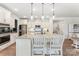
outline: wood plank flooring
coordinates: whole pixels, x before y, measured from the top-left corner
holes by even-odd
[[[0,56],[16,56],[16,43],[13,44],[7,48],[1,51],[0,52]]]
[[[66,56],[79,56],[79,49],[76,49],[73,47],[72,46],[73,41],[71,40],[66,39],[64,42],[63,47],[63,55]],[[1,51],[0,52],[0,56],[16,56],[16,43],[13,44],[7,48]]]
[[[63,47],[63,55],[66,56],[79,56],[79,49],[77,49],[72,46],[73,42],[74,41],[66,39],[64,42]]]

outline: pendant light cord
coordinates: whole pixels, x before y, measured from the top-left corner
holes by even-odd
[[[33,3],[31,3],[31,16],[33,16],[33,9],[32,11],[33,7]]]
[[[53,18],[55,15],[55,3],[53,3]]]
[[[44,3],[42,3],[42,16],[44,16],[44,13],[43,15],[44,11]]]

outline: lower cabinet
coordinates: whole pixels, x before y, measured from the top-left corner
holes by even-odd
[[[10,41],[11,43],[15,43],[16,41],[16,37],[17,39],[18,35],[17,33],[11,33],[10,36]]]
[[[16,39],[16,56],[31,56],[31,39]]]
[[[53,37],[49,38],[45,37],[46,38],[42,37],[38,36],[40,37],[36,37],[30,38],[32,39],[22,37],[22,40],[21,38],[17,38],[16,41],[16,56],[62,56],[63,55],[62,53],[63,49],[62,51],[63,40],[64,41],[62,37],[58,37],[54,38],[55,37],[51,38]]]

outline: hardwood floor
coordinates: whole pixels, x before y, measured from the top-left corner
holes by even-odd
[[[66,39],[63,44],[63,56],[79,56],[79,49],[74,48],[72,45],[73,41],[71,40]],[[14,44],[5,49],[1,51],[0,52],[0,56],[16,56],[16,43],[14,43]]]
[[[0,56],[16,56],[16,43],[13,44],[7,48],[1,51],[0,52]]]
[[[66,39],[64,42],[63,47],[63,55],[66,56],[79,56],[79,49],[77,49],[72,46],[73,42],[74,41]]]

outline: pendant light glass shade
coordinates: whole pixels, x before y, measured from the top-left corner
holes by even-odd
[[[50,10],[53,11],[55,11],[55,9]]]
[[[31,16],[31,20],[33,20],[33,16]]]
[[[33,3],[31,3],[31,20],[33,20]]]
[[[33,11],[36,11],[35,7],[34,9],[33,7]]]
[[[44,3],[42,3],[42,14],[41,18],[43,21],[44,17]]]
[[[44,19],[44,16],[40,17],[43,19]]]
[[[56,16],[53,16],[53,20],[55,17]]]
[[[55,19],[55,8],[54,7],[55,3],[53,3],[53,10],[52,8],[53,14],[53,19]]]

